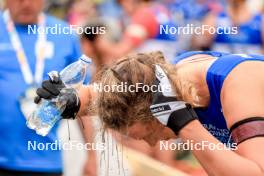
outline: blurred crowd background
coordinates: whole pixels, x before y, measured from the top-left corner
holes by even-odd
[[[139,10],[133,10],[133,8],[140,9],[140,5],[135,5],[133,3],[139,4],[140,0],[130,0],[124,1],[120,0],[76,0],[72,1],[62,0],[54,1],[50,0],[46,0],[46,4],[45,11],[67,21],[69,24],[82,26],[99,24],[107,27],[107,35],[110,40],[117,42],[123,39],[130,29],[140,33],[135,28],[131,27],[134,24],[141,24],[146,28],[148,35],[144,38],[153,39],[158,39],[158,42],[151,40],[152,44],[146,40],[143,42],[133,41],[133,50],[142,51],[154,50],[157,48],[162,50],[168,59],[172,59],[177,53],[189,50],[216,50],[226,52],[240,53],[251,50],[251,53],[260,53],[260,49],[255,46],[245,50],[244,46],[233,46],[238,44],[261,45],[263,36],[262,31],[263,26],[261,17],[264,7],[264,0],[152,0],[148,2],[151,4],[150,11],[157,20],[158,25],[170,25],[178,27],[190,24],[197,26],[204,24],[216,27],[223,26],[230,26],[234,25],[239,27],[239,34],[227,36],[221,35],[208,37],[208,35],[201,36],[189,35],[185,35],[167,36],[159,38],[151,33],[155,25],[147,15],[144,17],[149,11]],[[239,6],[237,10],[235,5],[244,3],[247,5],[248,9],[242,9],[245,7]],[[230,10],[228,4],[234,4],[231,10],[233,14],[228,14]],[[141,22],[149,18],[149,23]],[[141,14],[142,19],[138,21],[139,15],[137,14]],[[248,39],[244,38],[255,38],[255,41]],[[130,33],[131,37],[133,38],[134,33]],[[174,42],[169,42],[161,43],[168,40]],[[207,38],[213,38],[209,42]],[[167,46],[173,46],[169,50]],[[113,55],[121,57],[121,54]],[[217,45],[219,44],[227,44],[225,45]],[[162,17],[165,18],[159,21]],[[163,16],[168,15],[167,18]],[[247,36],[250,34],[254,36]],[[88,24],[92,22],[94,24]],[[161,8],[158,7],[160,4]]]
[[[95,72],[101,67],[110,63],[117,58],[119,58],[131,52],[162,50],[169,61],[173,62],[174,57],[179,53],[191,50],[215,50],[224,52],[239,53],[262,54],[264,50],[264,25],[263,20],[264,4],[264,0],[55,0],[45,0],[45,12],[65,21],[71,25],[99,27],[106,26],[106,34],[102,35],[98,34],[83,34],[79,36],[82,50],[85,54],[93,58],[96,65]],[[206,175],[188,151],[171,151],[167,152],[161,151],[157,148],[150,148],[146,143],[137,141],[130,139],[125,139],[122,143],[170,166],[181,170],[193,175]],[[98,166],[99,160],[90,153],[91,160],[85,151],[66,151],[64,157],[64,166],[65,176],[71,176],[88,175],[92,176],[99,175]],[[157,31],[159,25],[180,26],[185,26],[192,23],[195,27],[204,24],[216,27],[223,26],[238,26],[238,34],[234,35],[214,35],[207,33],[201,36],[193,35],[159,35]],[[72,124],[70,129],[72,139],[83,141],[92,140],[86,135],[82,136],[78,125],[74,122],[69,122]],[[60,138],[67,140],[68,135],[66,124],[62,124],[60,130]],[[4,0],[0,0],[0,9],[4,10],[5,7]],[[117,141],[121,139],[116,137]]]
[[[230,37],[223,36],[214,36],[211,42],[207,41],[207,43],[203,40],[209,40],[202,37],[187,35],[175,35],[173,39],[176,43],[173,47],[172,51],[165,50],[172,59],[175,54],[188,50],[216,50],[215,44],[222,43],[228,44],[230,45],[219,48],[218,46],[217,50],[229,52],[234,52],[234,48],[230,44],[230,43],[256,44],[261,45],[262,35],[262,19],[260,16],[264,10],[264,0],[152,0],[148,1],[151,5],[150,11],[139,10],[135,10],[132,8],[140,9],[140,5],[134,5],[134,3],[140,4],[141,0],[61,0],[45,0],[45,6],[44,11],[66,21],[72,25],[84,26],[95,25],[107,26],[107,37],[114,42],[116,42],[122,39],[129,29],[131,23],[143,23],[142,25],[147,28],[148,38],[155,39],[161,39],[151,34],[155,25],[151,20],[147,23],[141,22],[149,17],[149,16],[144,17],[144,13],[152,13],[157,20],[158,25],[171,24],[176,27],[183,26],[190,24],[197,26],[204,24],[208,24],[215,27],[232,25],[239,26],[241,30],[238,35],[234,35]],[[147,46],[148,44],[147,39],[143,42],[133,41],[133,49],[139,49],[150,47],[156,49],[156,47],[160,47],[164,48],[163,44],[156,46]],[[235,4],[245,3],[248,8],[246,11],[236,9]],[[245,36],[253,32],[251,37],[256,38],[255,41],[245,40],[249,36]],[[232,10],[233,15],[228,14],[230,10],[228,5],[233,3],[235,3]],[[0,7],[4,9],[4,0],[0,0]],[[142,19],[138,21],[138,14],[141,14]],[[172,40],[169,35],[169,39],[160,37],[163,40]],[[237,52],[245,51],[241,48],[236,51]],[[136,28],[130,28],[135,31],[138,32]],[[208,34],[203,37],[207,38]],[[134,34],[130,33],[134,38]],[[167,46],[168,43],[163,43]]]

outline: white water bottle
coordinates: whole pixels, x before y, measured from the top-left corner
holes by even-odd
[[[84,55],[82,55],[79,60],[71,64],[62,70],[59,74],[61,79],[65,86],[57,97],[50,100],[42,99],[37,108],[32,114],[27,121],[27,125],[30,129],[34,129],[38,135],[46,136],[57,121],[61,119],[61,113],[65,110],[67,102],[66,96],[70,93],[78,90],[84,81],[86,76],[87,68],[91,63],[91,59]],[[51,78],[58,73],[53,71],[49,73],[50,78]]]

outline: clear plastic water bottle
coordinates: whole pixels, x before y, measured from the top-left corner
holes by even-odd
[[[82,55],[79,60],[71,64],[65,68],[59,73],[61,79],[65,86],[57,97],[50,100],[46,100],[42,99],[37,108],[29,118],[27,121],[27,125],[30,129],[34,129],[38,135],[46,136],[57,121],[61,119],[61,115],[63,111],[64,111],[66,107],[67,101],[66,99],[68,95],[74,91],[76,91],[80,88],[84,81],[86,76],[87,68],[91,64],[91,59],[84,55]],[[57,73],[53,71],[48,74],[51,78]]]

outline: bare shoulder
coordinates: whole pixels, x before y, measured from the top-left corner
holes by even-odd
[[[264,62],[258,61],[246,61],[241,63],[232,70],[227,77],[224,82],[221,92],[221,101],[223,112],[229,127],[236,122],[241,120],[245,118],[256,116],[264,116],[264,76],[263,78],[264,72]]]
[[[247,61],[238,65],[234,70],[230,72],[224,83],[221,93],[221,99],[222,109],[229,128],[235,123],[248,118],[255,117],[264,117],[264,77],[263,79],[264,71],[264,62],[258,61]],[[257,138],[252,138],[245,141],[238,145],[238,148],[235,152],[242,156],[255,162],[262,168],[264,168],[264,160],[262,156],[264,155],[264,151],[262,146],[264,145],[264,138],[259,137]]]

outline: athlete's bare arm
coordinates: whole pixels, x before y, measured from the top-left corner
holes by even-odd
[[[85,85],[80,88],[79,95],[81,103],[81,106],[78,115],[78,120],[81,131],[84,138],[85,143],[90,143],[90,144],[94,142],[94,130],[92,121],[91,116],[90,117],[87,109],[92,102],[93,101],[95,101],[94,96],[95,98],[95,93],[93,88],[92,86],[94,85]],[[97,171],[96,166],[96,152],[93,150],[88,150],[87,152],[88,156],[84,165],[82,174],[85,175],[96,175]]]
[[[84,140],[84,142],[88,144],[92,144],[95,142],[94,139],[95,133],[94,135],[94,130],[93,121],[92,117],[88,116],[82,116],[78,118],[79,126],[81,130]],[[87,157],[85,162],[83,166],[83,175],[97,175],[97,168],[96,166],[97,162],[96,155],[96,151],[94,150],[87,150]]]
[[[82,116],[87,115],[88,108],[91,104],[92,103],[94,102],[96,98],[96,94],[95,90],[93,86],[93,84],[89,85],[85,85],[80,88],[79,92],[79,96],[81,104],[80,111],[79,109],[78,116]]]
[[[229,128],[235,123],[244,119],[257,116],[264,117],[264,79],[262,75],[264,74],[264,65],[262,62],[251,61],[242,63],[233,70],[225,80],[221,94],[221,99],[223,111]],[[245,176],[264,176],[264,152],[263,148],[264,144],[264,137],[256,137],[240,143],[235,151],[225,150],[209,150],[209,148],[205,148],[205,150],[195,150],[193,151],[195,155],[206,170],[209,175],[224,176],[236,175]],[[196,143],[200,143],[203,141],[207,141],[216,145],[224,146],[204,128],[198,120],[195,120],[184,127],[180,132],[180,137],[185,140],[192,140]]]

